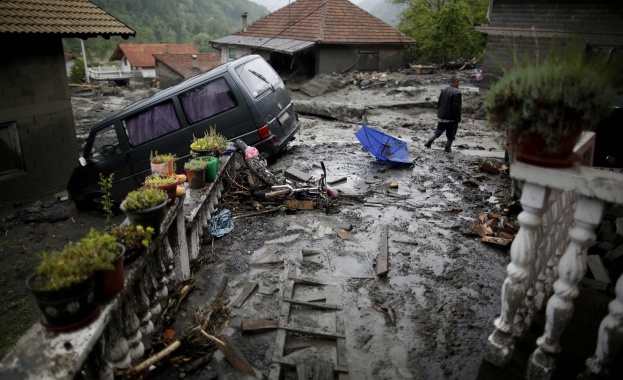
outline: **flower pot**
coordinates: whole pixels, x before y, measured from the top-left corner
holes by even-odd
[[[582,128],[577,128],[566,136],[558,140],[556,146],[551,146],[540,134],[532,132],[522,133],[515,131],[511,131],[509,138],[509,150],[516,155],[517,160],[534,165],[546,167],[568,167],[580,161],[581,157],[574,153],[573,149],[578,139],[582,132]]]
[[[200,189],[205,187],[206,183],[206,170],[195,170],[197,171],[186,170],[186,174],[189,188],[194,189]]]
[[[43,314],[41,322],[44,327],[52,329],[59,327],[68,326],[80,327],[89,321],[96,315],[98,308],[94,293],[94,274],[82,282],[57,290],[41,290],[41,282],[35,273],[27,279],[26,284],[27,288],[32,292],[39,307]]]
[[[164,185],[154,185],[146,184],[146,186],[153,187],[160,189],[166,192],[168,197],[168,203],[172,203],[174,202],[176,198],[176,193],[178,181],[175,182],[170,184]]]
[[[175,170],[174,165],[174,161],[169,161],[165,163],[150,163],[151,167],[151,170],[152,174],[163,174],[169,176],[173,174],[174,174]]]
[[[114,297],[124,286],[125,278],[124,266],[125,248],[122,244],[117,243],[119,247],[119,253],[113,262],[114,269],[112,270],[99,271],[95,273],[95,291],[96,299],[101,302],[107,301]]]
[[[148,209],[132,211],[125,210],[124,202],[120,205],[120,209],[125,212],[130,224],[134,226],[142,225],[144,228],[150,227],[154,228],[155,234],[159,234],[161,225],[164,218],[166,209],[167,202],[166,200],[159,205]]]
[[[218,171],[219,159],[213,156],[201,156],[192,159],[195,160],[199,160],[206,163],[206,182],[211,182],[216,180]]]

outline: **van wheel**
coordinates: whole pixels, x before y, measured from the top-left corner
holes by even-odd
[[[94,202],[94,196],[96,195],[88,195],[83,198],[83,199],[79,201],[75,201],[76,209],[80,212],[90,212],[96,210],[96,205]]]

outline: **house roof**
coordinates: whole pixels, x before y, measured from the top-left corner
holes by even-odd
[[[155,60],[165,65],[185,79],[187,79],[199,74],[207,71],[221,64],[221,58],[214,52],[204,54],[154,54]],[[195,58],[193,64],[193,55]]]
[[[252,24],[244,31],[235,32],[235,35],[312,41],[323,44],[361,44],[380,43],[409,44],[414,42],[411,38],[347,0],[298,0],[266,16]]]
[[[281,38],[259,37],[235,35],[230,35],[211,41],[220,44],[235,45],[251,47],[255,48],[262,47],[262,49],[267,50],[278,51],[284,53],[292,54],[298,51],[303,50],[315,44],[315,42]]]
[[[60,34],[63,38],[74,37],[79,37],[83,38],[101,36],[108,38],[112,36],[120,36],[124,38],[135,36],[136,32],[96,5],[88,0],[1,0],[0,5],[0,33],[29,34]]]
[[[199,54],[199,52],[194,45],[190,44],[118,44],[110,59],[112,61],[119,60],[125,56],[133,67],[155,67],[155,63],[154,54]]]

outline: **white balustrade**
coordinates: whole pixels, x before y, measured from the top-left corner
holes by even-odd
[[[511,262],[507,268],[508,275],[502,286],[502,304],[500,316],[494,322],[495,329],[488,338],[485,359],[494,365],[504,368],[509,364],[513,355],[516,340],[523,338],[530,327],[535,315],[545,307],[546,322],[544,332],[537,340],[537,347],[530,357],[526,371],[526,379],[551,379],[556,367],[556,356],[561,351],[560,338],[574,312],[573,302],[579,293],[578,286],[585,274],[587,266],[586,251],[595,241],[595,229],[601,224],[606,203],[623,204],[623,176],[581,165],[559,169],[538,167],[514,161],[511,165],[511,177],[524,182],[521,200],[523,210],[518,217],[520,228],[511,247]],[[607,375],[608,366],[623,342],[623,279],[619,278],[616,287],[616,297],[610,304],[610,313],[603,321],[598,332],[597,348],[594,356],[587,359],[585,375]],[[588,134],[576,148],[576,152],[592,154],[593,134]]]

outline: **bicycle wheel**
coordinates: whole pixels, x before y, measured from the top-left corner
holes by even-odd
[[[273,185],[277,184],[277,180],[274,174],[269,171],[266,167],[266,163],[258,159],[254,158],[248,160],[247,164],[251,172],[259,179],[264,183],[269,186],[273,186]]]

